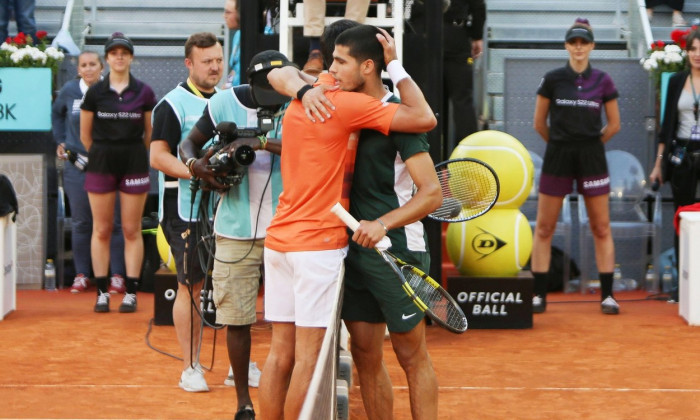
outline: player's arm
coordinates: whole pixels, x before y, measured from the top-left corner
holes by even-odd
[[[330,111],[336,109],[331,101],[325,96],[325,92],[331,90],[336,90],[338,86],[324,85],[322,84],[315,87],[313,85],[316,79],[292,66],[284,66],[284,67],[272,69],[267,76],[268,80],[273,88],[280,94],[301,100],[307,116],[311,121],[316,122],[317,119],[322,122],[327,118],[331,118]]]
[[[183,162],[177,158],[173,146],[176,148],[181,136],[181,126],[171,107],[164,100],[160,105],[155,108],[153,114],[153,137],[150,149],[150,163],[153,168],[162,172],[172,177],[184,179],[189,179],[191,176],[188,169]]]
[[[80,116],[80,138],[81,142],[87,151],[89,151],[92,145],[93,141],[92,133],[93,125],[94,112],[81,109]]]
[[[152,111],[146,111],[143,116],[144,120],[144,131],[143,140],[146,150],[148,150],[150,146],[151,141],[152,129],[152,123],[151,119]]]
[[[535,130],[542,137],[545,142],[549,142],[549,127],[547,124],[547,118],[549,111],[550,103],[550,99],[547,98],[541,95],[537,95],[533,120],[533,126]]]
[[[420,152],[408,158],[405,162],[410,175],[417,189],[416,193],[402,206],[382,216],[378,220],[370,221],[361,221],[360,225],[351,238],[364,247],[372,247],[385,236],[388,230],[401,227],[422,219],[442,205],[442,196],[440,184],[431,158],[428,152]]]
[[[613,99],[605,102],[605,111],[607,123],[601,130],[601,142],[605,143],[611,139],[614,135],[620,131],[621,126],[620,119],[620,115],[618,103],[617,99]]]
[[[402,132],[427,132],[433,129],[437,124],[437,120],[432,110],[426,100],[422,92],[418,86],[403,68],[397,57],[394,39],[383,28],[378,28],[382,34],[377,34],[377,38],[382,45],[384,50],[384,57],[388,72],[394,84],[398,89],[401,98],[401,102],[391,123],[390,130]]]

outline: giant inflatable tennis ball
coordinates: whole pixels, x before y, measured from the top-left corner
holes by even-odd
[[[532,247],[532,232],[527,219],[518,209],[491,209],[488,213],[467,222],[449,224],[446,235],[446,248],[450,259],[461,274],[466,276],[497,277],[516,276],[529,259]]]
[[[162,228],[159,223],[157,228],[156,237],[157,247],[159,255],[161,259],[166,266],[171,272],[176,273],[176,264],[171,252],[170,247],[164,235]]]
[[[514,137],[506,133],[493,130],[488,130],[475,133],[463,139],[456,147],[449,159],[466,158],[474,158],[483,161],[493,168],[499,178],[500,188],[500,195],[493,209],[518,209],[527,198],[532,188],[534,173],[534,168],[530,154],[524,146]]]

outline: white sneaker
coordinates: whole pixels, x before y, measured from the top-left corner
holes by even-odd
[[[601,309],[602,313],[607,314],[618,314],[619,312],[619,306],[615,299],[611,296],[609,296],[601,302]]]
[[[203,372],[201,366],[197,365],[195,367],[189,366],[182,372],[179,384],[179,387],[186,391],[191,392],[208,392],[209,390],[208,386],[204,377]]]
[[[248,385],[251,387],[257,388],[259,385],[260,377],[262,372],[259,369],[256,362],[249,362]],[[235,386],[235,382],[232,367],[230,366],[228,375],[224,382],[225,386]]]
[[[684,18],[682,14],[680,12],[678,13],[673,13],[672,18],[672,26],[675,27],[684,27],[689,26],[687,22]]]

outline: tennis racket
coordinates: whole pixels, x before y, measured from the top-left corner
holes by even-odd
[[[486,213],[494,206],[499,196],[500,186],[498,178],[494,170],[485,162],[471,158],[461,158],[438,163],[435,168],[441,185],[443,200],[443,205],[428,215],[432,219],[444,222],[461,222],[473,219]]]
[[[439,283],[419,269],[404,262],[387,251],[376,248],[375,249],[396,274],[402,285],[403,289],[419,309],[427,315],[437,324],[451,332],[462,333],[468,329],[466,316],[456,302]],[[358,228],[359,222],[338,203],[330,210],[337,216],[353,231]]]

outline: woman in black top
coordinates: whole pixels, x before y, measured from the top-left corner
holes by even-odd
[[[89,88],[81,106],[80,128],[81,140],[88,153],[89,164],[87,170],[85,184],[93,216],[93,229],[91,248],[93,270],[98,289],[98,296],[94,311],[99,312],[109,312],[108,276],[110,240],[117,190],[121,206],[122,230],[125,242],[126,290],[119,312],[134,312],[136,308],[136,296],[143,258],[143,242],[141,230],[141,219],[150,185],[147,149],[151,138],[151,113],[156,103],[155,94],[149,86],[133,77],[129,72],[134,50],[131,40],[117,31],[110,37],[105,45],[105,59],[111,70],[105,78]]]
[[[572,192],[575,180],[578,194],[584,199],[594,240],[596,264],[598,268],[601,288],[601,311],[607,314],[618,314],[619,307],[613,296],[612,286],[615,255],[610,226],[609,205],[609,179],[604,144],[620,130],[620,117],[617,101],[618,93],[609,75],[590,66],[589,57],[594,47],[593,32],[587,19],[578,19],[566,33],[565,45],[570,57],[566,66],[549,72],[544,76],[538,90],[534,116],[534,128],[547,144],[539,185],[538,208],[531,262],[535,283],[533,302],[533,312],[540,313],[546,309],[547,277],[551,256],[551,242],[564,196]],[[602,120],[603,110],[608,123],[603,127]]]
[[[670,182],[675,211],[681,206],[695,203],[697,183],[700,170],[700,30],[696,29],[689,33],[686,40],[686,51],[688,55],[689,69],[675,74],[669,79],[662,125],[657,140],[657,156],[654,167],[649,177],[651,182],[661,184],[666,181]],[[678,235],[674,236],[674,244],[676,255],[676,262],[678,262]]]

